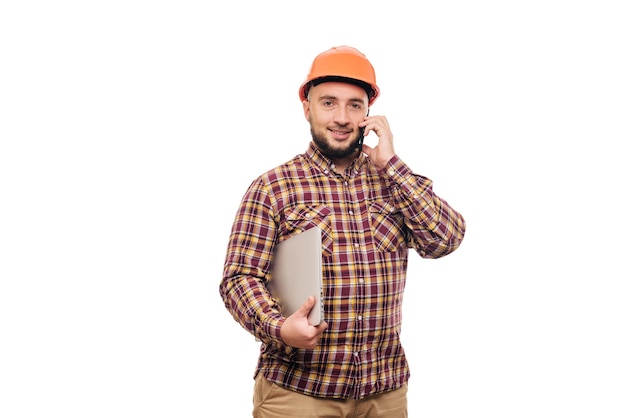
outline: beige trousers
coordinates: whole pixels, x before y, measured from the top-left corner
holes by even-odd
[[[396,390],[375,395],[359,400],[349,399],[345,400],[320,398],[305,395],[286,389],[267,380],[258,374],[255,382],[253,400],[253,418],[392,418],[408,418],[407,401],[407,392],[408,388],[406,385]]]

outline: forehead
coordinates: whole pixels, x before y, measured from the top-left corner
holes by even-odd
[[[353,84],[333,81],[334,82],[325,82],[315,86],[312,86],[310,90],[311,97],[332,97],[345,100],[358,100],[368,103],[368,96],[366,91],[362,88]]]

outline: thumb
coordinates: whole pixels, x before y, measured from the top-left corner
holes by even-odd
[[[309,296],[306,301],[302,304],[300,308],[298,309],[297,314],[302,317],[307,317],[310,312],[314,306],[315,304],[315,300],[314,296]]]

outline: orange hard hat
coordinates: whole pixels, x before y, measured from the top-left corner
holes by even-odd
[[[369,99],[369,105],[372,105],[381,92],[376,83],[376,78],[374,69],[372,65],[363,53],[352,47],[346,46],[334,47],[317,55],[313,62],[308,76],[299,89],[299,94],[301,101],[305,100],[311,85],[316,85],[325,81],[341,81],[355,84],[362,87],[367,91]]]

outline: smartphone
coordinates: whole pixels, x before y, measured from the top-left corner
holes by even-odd
[[[364,140],[364,132],[365,128],[363,127],[361,128],[359,128],[360,136],[359,134],[358,147],[359,151],[362,151],[362,147]]]

